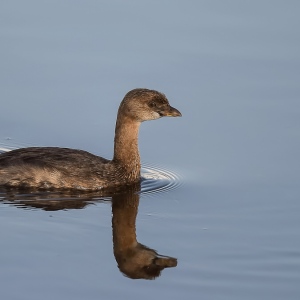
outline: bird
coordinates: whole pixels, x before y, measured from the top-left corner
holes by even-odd
[[[111,160],[103,158],[83,150],[55,147],[31,147],[16,149],[0,155],[0,186],[7,188],[47,190],[66,189],[70,190],[93,191],[112,189],[122,186],[127,186],[140,181],[141,164],[138,146],[138,135],[140,126],[142,122],[157,119],[168,116],[173,117],[178,117],[182,116],[180,111],[170,105],[168,99],[164,94],[157,91],[144,88],[139,88],[131,90],[127,93],[121,102],[118,110],[115,129],[114,148],[114,154]]]

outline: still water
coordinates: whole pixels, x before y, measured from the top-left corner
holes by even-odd
[[[88,1],[3,1],[0,11],[1,56],[0,81],[0,147],[3,151],[26,146],[57,146],[83,149],[107,158],[112,158],[114,126],[118,105],[127,91],[137,87],[156,89],[166,94],[171,104],[182,112],[183,118],[166,118],[141,124],[139,143],[143,167],[143,180],[137,188],[114,196],[73,194],[0,192],[0,277],[1,299],[130,299],[273,299],[300,299],[300,157],[300,25],[298,1],[162,1]],[[123,240],[137,241],[136,249],[128,249]],[[153,258],[161,268],[152,265]]]

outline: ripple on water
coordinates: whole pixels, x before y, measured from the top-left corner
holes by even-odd
[[[173,172],[169,171],[170,170],[163,169],[160,167],[156,167],[149,165],[142,167],[141,175],[142,179],[141,188],[141,193],[155,193],[162,192],[174,189],[178,187],[181,183],[181,181],[178,175]]]
[[[16,149],[22,148],[25,147],[31,147],[34,146],[27,143],[17,142],[13,140],[15,139],[10,138],[6,138],[1,141],[0,142],[0,154],[6,152]]]

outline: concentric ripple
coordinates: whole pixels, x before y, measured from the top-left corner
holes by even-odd
[[[151,193],[162,192],[174,189],[180,186],[181,182],[181,181],[178,175],[168,170],[163,169],[159,167],[156,167],[148,165],[144,165],[142,168],[141,175],[142,179],[141,188],[141,193]]]

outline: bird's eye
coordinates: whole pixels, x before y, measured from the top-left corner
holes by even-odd
[[[156,102],[152,101],[153,102],[150,102],[149,106],[153,108],[155,108],[157,106]]]

